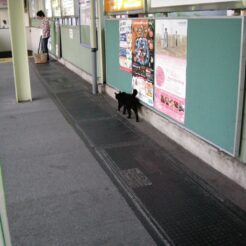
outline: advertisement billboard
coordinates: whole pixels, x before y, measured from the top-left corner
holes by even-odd
[[[61,1],[62,3],[62,16],[74,16],[74,0],[63,0]]]
[[[45,8],[46,16],[48,17],[52,17],[52,13],[51,0],[45,0]]]
[[[150,4],[151,8],[155,8],[166,7],[178,6],[198,4],[205,4],[218,3],[235,2],[242,2],[238,0],[174,0],[176,1],[170,0],[164,0],[166,1],[160,0],[151,0]]]
[[[124,12],[144,12],[145,6],[145,1],[143,0],[120,0],[122,1],[114,0],[105,0],[104,3],[105,14]]]
[[[61,9],[60,0],[50,0],[53,2],[51,2],[52,4],[53,16],[56,17],[60,17],[61,15]]]
[[[245,8],[245,1],[243,0],[174,0],[176,1],[168,0],[149,0],[148,10],[149,12],[170,11],[187,11],[208,10],[230,9]]]

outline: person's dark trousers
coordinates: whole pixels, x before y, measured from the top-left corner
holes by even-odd
[[[43,53],[47,53],[47,59],[49,60],[48,45],[48,39],[50,38],[42,38],[42,44],[41,49]]]

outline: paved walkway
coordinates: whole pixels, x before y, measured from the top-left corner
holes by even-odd
[[[217,246],[236,245],[246,245],[246,213],[244,212],[246,201],[245,191],[222,176],[154,129],[142,120],[137,124],[134,119],[129,120],[116,111],[116,102],[108,97],[100,95],[92,96],[90,85],[57,62],[51,62],[44,65],[31,64],[34,98],[34,102],[17,105],[13,101],[14,90],[10,93],[9,84],[13,79],[9,65],[0,63],[0,72],[5,74],[0,102],[1,123],[0,134],[4,144],[0,147],[0,155],[4,162],[9,217],[12,237],[16,245],[155,245],[213,245]],[[116,186],[124,198],[118,193]]]
[[[33,103],[16,104],[15,99],[14,83],[11,63],[0,64],[0,137],[1,141],[0,150],[0,157],[3,167],[8,215],[13,246],[52,246],[119,245],[155,245],[154,241],[106,174],[86,146],[73,129],[67,122],[47,93],[37,76],[31,68],[31,73],[33,97]]]

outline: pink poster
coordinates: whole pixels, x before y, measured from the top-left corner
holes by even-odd
[[[187,33],[187,20],[183,20],[156,20],[156,42],[155,65],[155,85],[154,96],[155,94],[154,106],[157,110],[169,116],[179,122],[184,123],[185,115],[185,107],[186,85],[186,71]]]

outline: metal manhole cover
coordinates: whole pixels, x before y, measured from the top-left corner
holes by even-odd
[[[145,176],[141,170],[137,168],[133,168],[133,169],[122,170],[121,169],[120,174],[131,188],[138,188],[146,186],[148,186],[152,185],[152,182]]]

